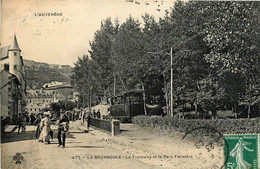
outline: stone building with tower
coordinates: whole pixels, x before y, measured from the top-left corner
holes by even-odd
[[[16,35],[14,35],[12,41],[11,45],[3,47],[0,50],[0,73],[1,83],[0,95],[1,93],[0,101],[1,105],[0,109],[1,113],[1,119],[8,117],[12,117],[17,115],[20,113],[25,112],[25,108],[26,104],[25,99],[26,87],[26,83],[24,67],[23,58],[21,54],[21,50],[19,47]]]

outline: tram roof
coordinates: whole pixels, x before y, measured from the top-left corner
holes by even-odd
[[[115,96],[111,96],[113,97],[117,97],[125,95],[129,95],[130,94],[134,95],[137,94],[135,95],[144,93],[144,91],[138,90],[131,90],[133,91],[124,92],[119,94]]]

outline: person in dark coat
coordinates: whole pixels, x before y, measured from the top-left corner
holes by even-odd
[[[40,135],[41,129],[40,129],[41,115],[38,115],[35,121],[34,120],[34,125],[38,127],[36,127],[35,137],[38,139]]]
[[[63,116],[62,114],[59,121],[58,119],[58,134],[57,138],[58,136],[58,140],[59,144],[58,147],[62,146],[63,148],[65,147],[66,133],[68,132],[69,128],[69,124],[68,117],[67,119],[65,114],[63,114]]]
[[[94,108],[93,113],[94,118],[98,117],[97,116],[96,111],[95,113],[95,109]]]
[[[100,109],[98,109],[97,114],[97,118],[99,118],[100,120],[101,116]]]
[[[20,134],[20,128],[21,130],[24,122],[23,119],[21,115],[18,115],[17,119],[16,120],[16,125],[18,126],[16,126],[18,129],[18,134]]]
[[[85,118],[87,130],[89,131],[90,123],[91,117],[89,112],[86,116],[86,120]]]
[[[69,118],[67,114],[63,114],[63,117],[68,124],[69,122]]]
[[[34,114],[31,113],[30,116],[31,125],[33,125],[35,120],[36,120]]]
[[[29,124],[30,120],[30,118],[28,114],[25,114],[25,120],[26,124]]]

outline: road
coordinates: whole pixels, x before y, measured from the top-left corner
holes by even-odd
[[[108,145],[104,139],[98,136],[91,134],[92,130],[90,133],[82,133],[77,127],[71,128],[66,141],[66,147],[64,148],[57,147],[58,145],[58,141],[56,137],[52,142],[51,140],[51,144],[47,145],[40,143],[34,138],[35,126],[27,126],[26,133],[20,134],[18,136],[17,132],[10,133],[6,133],[3,137],[1,146],[2,154],[1,161],[2,159],[2,169],[27,169],[31,168],[38,169],[59,169],[86,168],[90,169],[95,168],[106,168],[110,169],[119,168],[145,168],[152,169],[157,167],[142,162],[136,159],[132,158],[126,158],[130,156],[125,152],[114,148]],[[20,153],[23,158],[21,161],[21,164],[17,164],[13,157],[16,153]],[[55,137],[58,130],[54,129],[58,126],[53,126],[54,133]],[[103,159],[107,156],[108,159]]]
[[[208,169],[212,168],[217,169],[221,168],[224,164],[224,140],[218,139],[220,144],[208,144],[213,142],[212,132],[210,137],[190,137],[193,135],[188,135],[183,139],[184,133],[179,133],[172,130],[165,130],[153,128],[137,126],[133,124],[120,124],[121,133],[115,137],[96,129],[91,128],[90,133],[83,133],[84,129],[81,125],[79,120],[70,124],[70,131],[68,135],[65,148],[58,147],[58,142],[56,137],[57,133],[57,126],[52,126],[55,138],[51,142],[51,144],[47,145],[38,142],[34,137],[35,126],[27,126],[26,133],[17,135],[17,132],[7,133],[3,136],[1,145],[2,151],[2,169],[13,169],[17,168],[22,169],[50,169],[70,169],[79,168],[116,169],[116,168],[129,169],[137,168],[146,169],[170,168],[185,169],[190,168],[199,169],[203,168]],[[16,164],[17,160],[17,155],[15,161],[12,157],[21,152],[20,158],[23,157],[20,164]]]

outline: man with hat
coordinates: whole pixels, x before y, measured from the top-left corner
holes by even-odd
[[[40,124],[41,132],[39,139],[39,142],[44,142],[46,144],[50,144],[50,136],[49,132],[51,131],[50,124],[50,118],[49,118],[51,115],[50,111],[46,111],[48,112],[44,112],[45,117],[42,119]]]
[[[59,144],[58,147],[62,146],[64,149],[65,145],[66,133],[68,132],[69,128],[69,121],[65,114],[63,114],[59,117],[61,118],[57,121],[58,127],[58,140]]]

